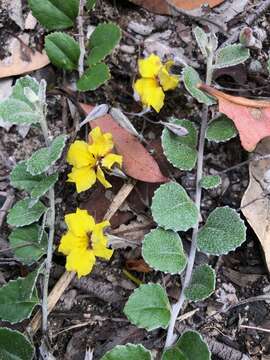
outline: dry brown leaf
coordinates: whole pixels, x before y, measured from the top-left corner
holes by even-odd
[[[163,14],[171,14],[171,10],[169,5],[168,4],[169,3],[173,6],[181,10],[192,10],[200,8],[202,5],[206,4],[210,6],[211,7],[215,7],[225,1],[223,0],[168,0],[168,3],[167,2],[166,0],[129,0],[131,1],[137,5],[141,6],[153,12]]]
[[[219,111],[229,117],[234,123],[239,133],[242,146],[248,151],[253,151],[258,143],[264,138],[270,136],[270,101],[258,100],[253,100],[242,97],[228,95],[214,88],[204,84],[198,84],[199,88],[206,91],[217,98],[219,103]]]
[[[242,212],[258,237],[265,255],[265,258],[268,269],[270,272],[270,200],[267,194],[270,190],[270,158],[260,160],[251,162],[249,166],[250,182],[241,202]],[[262,156],[270,154],[270,136],[261,142],[256,148],[256,152]]]
[[[28,46],[23,44],[23,39],[22,42],[17,39],[13,39],[9,48],[11,55],[0,62],[0,78],[24,74],[29,73],[33,71],[41,68],[49,64],[50,61],[44,50],[42,53],[37,51],[33,52]]]

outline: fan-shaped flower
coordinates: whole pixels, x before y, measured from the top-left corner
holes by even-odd
[[[79,278],[90,273],[96,261],[96,256],[108,260],[112,257],[113,251],[107,248],[107,238],[103,232],[104,228],[110,225],[109,221],[104,221],[100,223],[96,224],[94,218],[85,210],[77,209],[76,213],[72,213],[65,216],[65,220],[68,230],[66,234],[62,236],[58,250],[66,256],[66,270],[77,272]]]
[[[110,133],[102,133],[99,127],[95,127],[89,134],[89,144],[81,140],[76,140],[70,147],[67,156],[67,162],[73,166],[71,173],[68,174],[68,182],[74,182],[76,185],[76,189],[78,193],[86,190],[92,187],[98,179],[106,189],[112,186],[106,179],[102,168],[110,170],[112,169],[113,165],[118,164],[121,168],[122,164],[122,156],[112,153],[111,152],[114,146],[112,136]]]
[[[174,63],[174,62],[170,60],[163,65],[160,59],[157,55],[151,54],[150,56],[144,59],[139,59],[138,64],[139,71],[141,78],[136,81],[134,85],[135,94],[138,95],[140,100],[145,107],[149,107],[152,106],[158,113],[164,104],[165,95],[164,92],[166,91],[175,89],[178,86],[179,80],[178,76],[169,74],[170,69]]]

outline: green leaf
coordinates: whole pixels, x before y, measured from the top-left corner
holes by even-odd
[[[198,237],[198,246],[199,250],[209,254],[217,255],[226,254],[240,246],[246,239],[246,228],[243,221],[235,210],[228,207],[221,207],[215,209],[209,216],[207,220],[205,225],[199,230]]]
[[[111,78],[109,69],[107,65],[103,63],[100,63],[93,66],[87,70],[77,82],[77,87],[79,91],[90,91],[95,90]]]
[[[32,345],[23,334],[17,331],[6,328],[0,328],[0,359],[5,360],[31,360],[34,355],[34,348]]]
[[[7,217],[7,224],[15,226],[20,227],[31,224],[39,220],[39,219],[46,210],[47,209],[45,205],[39,201],[37,202],[32,206],[31,207],[32,201],[30,198],[26,198],[26,199],[18,201],[12,208],[9,212],[8,216]]]
[[[115,47],[119,42],[121,38],[121,29],[116,24],[110,23],[103,23],[99,24],[91,35],[90,40],[89,38],[90,55],[88,56],[87,63],[90,67],[100,62],[105,59],[105,57],[111,53]]]
[[[47,233],[43,231],[41,240],[40,237],[42,231],[41,227],[36,224],[33,224],[25,227],[19,228],[13,230],[9,237],[9,241],[15,255],[15,257],[25,264],[31,264],[36,261],[40,259],[45,253],[46,255],[48,238]]]
[[[46,171],[61,157],[63,149],[64,149],[66,140],[66,135],[60,135],[55,138],[52,142],[50,146],[45,148],[42,148],[33,153],[29,160],[27,162],[27,171],[34,175],[38,175]]]
[[[209,40],[207,35],[204,30],[200,27],[197,26],[193,31],[195,38],[200,49],[204,57],[207,58],[208,54],[207,48],[208,46]]]
[[[30,273],[27,277],[9,281],[8,283],[0,288],[0,319],[12,323],[16,323],[28,318],[29,318],[34,308],[39,302],[35,285],[40,269],[38,269],[35,271]]]
[[[174,182],[170,182],[162,185],[157,189],[154,196],[152,200],[152,204],[151,208],[153,217],[155,221],[160,226],[166,229],[170,229],[176,231],[185,231],[194,226],[198,219],[199,213],[197,208],[194,203],[189,197],[184,188],[180,185]]]
[[[189,66],[184,67],[183,76],[184,84],[186,89],[199,103],[203,103],[210,106],[216,103],[215,99],[199,89],[198,90],[198,85],[202,82],[196,70]]]
[[[180,349],[175,346],[171,348],[170,348],[167,350],[165,350],[162,356],[162,359],[160,360],[187,360],[187,358]]]
[[[268,59],[267,62],[267,68],[269,74],[270,72],[270,59]]]
[[[186,331],[180,338],[176,343],[176,347],[182,351],[186,358],[186,360],[211,360],[211,355],[208,348],[207,344],[204,341],[199,333],[195,331]]]
[[[186,298],[192,301],[196,301],[203,300],[210,296],[214,292],[215,288],[215,272],[209,265],[205,264],[203,265],[197,266],[193,272],[191,281],[189,285],[185,290],[185,294]]]
[[[216,69],[228,67],[243,63],[244,62],[250,57],[250,50],[244,47],[240,44],[233,44],[235,45],[230,45],[225,47],[218,51],[217,50],[214,68]]]
[[[213,141],[218,143],[221,142],[225,142],[237,136],[237,131],[233,123],[227,116],[223,115],[222,115],[212,121],[208,126],[207,130],[206,137],[209,141]]]
[[[127,345],[121,345],[117,346],[105,354],[101,359],[102,360],[152,360],[151,352],[141,345],[125,344]]]
[[[49,58],[54,65],[61,69],[70,70],[78,69],[77,68],[80,55],[80,48],[78,43],[72,37],[67,34],[59,32],[55,32],[50,34],[45,37],[45,46],[46,52]]]
[[[12,171],[10,177],[10,181],[12,186],[19,189],[24,190],[28,192],[32,198],[38,198],[42,196],[55,184],[58,179],[58,174],[53,174],[49,176],[44,177],[43,175],[38,175],[34,176],[30,174],[27,170],[27,161],[22,161],[15,166]]]
[[[184,269],[187,262],[186,256],[184,252],[182,242],[180,236],[176,233],[169,230],[165,230],[161,228],[157,228],[145,236],[142,247],[142,254],[144,259],[150,266],[156,270],[167,272],[172,273],[170,274],[181,273]]]
[[[178,136],[174,134],[168,129],[164,128],[162,135],[162,146],[165,154],[168,160],[176,167],[182,170],[189,170],[193,169],[196,163],[197,159],[197,148],[196,150],[197,142],[197,132],[191,121],[185,120],[172,119],[172,123],[182,126],[188,130],[188,134],[185,136]]]
[[[221,177],[218,175],[208,175],[210,176],[205,176],[201,179],[200,184],[201,187],[205,189],[211,189],[215,188],[221,184]]]
[[[29,7],[31,8],[33,14],[43,26],[49,30],[58,30],[68,28],[73,26],[75,20],[78,14],[79,4],[79,0],[28,0]]]
[[[144,328],[150,331],[155,329],[161,327],[165,329],[168,325],[170,320],[171,314],[171,309],[170,305],[169,300],[164,289],[158,284],[142,284],[139,288],[135,289],[129,298],[124,308],[124,312],[130,322],[140,328]]]
[[[95,6],[96,4],[96,0],[87,0],[86,5],[88,11],[92,10]]]
[[[0,119],[5,122],[8,122],[15,125],[28,125],[36,123],[39,123],[42,117],[43,105],[39,100],[39,94],[40,84],[34,79],[29,76],[27,76],[16,81],[16,83],[12,89],[12,94],[5,100],[0,103]],[[32,99],[30,99],[29,93],[33,94],[32,95]]]

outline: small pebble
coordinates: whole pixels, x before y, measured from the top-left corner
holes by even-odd
[[[128,25],[128,29],[131,30],[136,33],[141,35],[146,36],[151,34],[153,30],[153,25],[147,25],[143,24],[133,21],[131,21]]]
[[[134,54],[135,52],[135,47],[131,45],[124,45],[126,44],[122,45],[121,44],[120,49],[121,51],[128,54]]]

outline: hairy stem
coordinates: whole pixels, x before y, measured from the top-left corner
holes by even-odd
[[[79,5],[79,12],[77,20],[78,26],[79,37],[80,55],[78,63],[78,70],[80,78],[83,75],[84,71],[84,62],[85,50],[84,37],[83,22],[84,24],[83,17],[84,8],[86,1],[87,0],[80,0]]]
[[[199,218],[193,229],[191,246],[189,255],[188,259],[188,263],[183,284],[177,303],[172,307],[172,311],[171,318],[168,330],[165,344],[165,348],[167,348],[173,344],[175,340],[174,331],[176,321],[185,301],[185,296],[184,292],[190,282],[194,265],[196,255],[197,243],[197,239],[199,224],[200,219]],[[202,121],[200,131],[199,143],[198,156],[197,166],[196,183],[196,187],[195,204],[200,212],[201,205],[202,189],[200,185],[201,180],[203,175],[203,162],[204,154],[205,138],[208,120],[208,106],[204,104],[203,110]],[[208,57],[207,62],[207,66],[206,83],[210,86],[212,79],[212,69],[213,55],[212,50]]]

